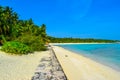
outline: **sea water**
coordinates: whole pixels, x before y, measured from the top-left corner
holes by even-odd
[[[96,61],[103,64],[108,66],[118,71],[119,70],[120,72],[120,44],[68,44],[70,45],[66,44],[67,45],[63,44],[65,45],[58,45],[64,48],[79,54],[94,60],[95,61]]]

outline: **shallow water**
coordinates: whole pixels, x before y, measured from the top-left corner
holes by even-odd
[[[108,66],[118,71],[119,70],[120,72],[120,44],[73,44],[67,45],[63,44],[65,45],[58,45],[64,48],[77,53],[82,55],[86,57],[88,57],[92,59],[93,59],[93,60]]]

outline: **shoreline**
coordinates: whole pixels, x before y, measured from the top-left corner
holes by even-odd
[[[53,46],[56,45],[65,45],[78,44],[118,44],[116,43],[50,43],[48,44]]]
[[[109,67],[94,61],[95,60],[92,60],[83,56],[67,50],[63,48],[56,46],[52,46],[56,56],[57,56],[57,58],[61,65],[66,75],[69,80],[119,80],[120,78],[120,72],[117,71]]]
[[[68,45],[76,45],[85,44],[86,46],[86,44],[90,45],[88,44],[92,45],[96,44],[98,45],[102,45],[106,44],[104,45],[115,44],[119,44],[117,43],[56,43],[58,44],[54,43],[56,44],[52,43],[54,44],[51,43],[51,45],[56,46],[62,47],[63,48],[76,54],[80,55],[82,54],[80,53],[84,53],[84,49],[83,51],[81,50],[82,51],[77,51],[73,49],[69,49],[68,47],[68,49],[64,47],[61,46]],[[93,56],[89,55],[81,55],[83,56],[92,60],[96,62],[109,67],[120,72],[120,67],[119,66],[115,66],[117,65],[109,62],[104,62],[106,61],[99,59],[101,58],[95,58],[98,56],[91,55]]]

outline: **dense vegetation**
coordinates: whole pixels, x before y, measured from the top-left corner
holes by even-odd
[[[30,51],[37,51],[46,50],[46,47],[44,46],[46,42],[48,42],[47,36],[46,33],[46,26],[47,25],[43,24],[40,26],[39,26],[35,24],[34,23],[32,19],[26,20],[20,20],[18,14],[11,9],[13,8],[8,7],[4,7],[0,6],[0,44],[2,44],[3,45],[2,50],[3,50],[9,53],[21,53],[25,54],[29,52]],[[27,48],[29,47],[30,49]],[[10,47],[11,45],[11,49]]]
[[[26,45],[19,42],[11,41],[12,42],[7,42],[3,45],[1,50],[2,50],[10,54],[17,54],[21,55],[22,54],[26,54],[32,52],[29,46]]]
[[[98,39],[91,39],[93,38],[88,39],[74,38],[60,38],[50,37],[49,35],[48,39],[49,39],[51,43],[94,43],[92,42],[101,43],[109,43],[118,42],[114,40],[110,40]]]

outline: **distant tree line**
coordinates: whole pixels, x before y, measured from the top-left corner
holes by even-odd
[[[76,38],[62,38],[50,37],[49,35],[48,39],[49,39],[51,43],[113,43],[118,41],[114,40],[110,40],[98,39],[94,39],[90,38],[86,39]]]

